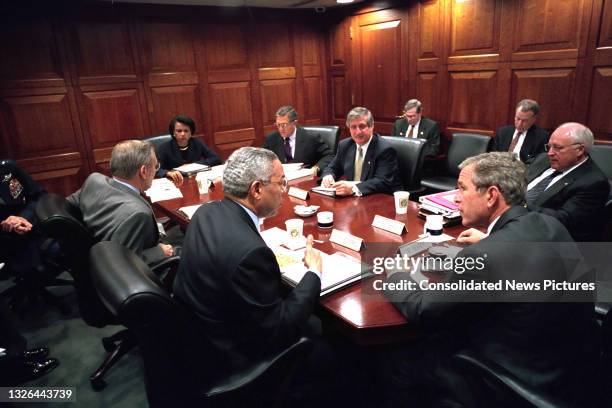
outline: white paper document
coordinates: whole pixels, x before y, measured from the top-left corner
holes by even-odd
[[[182,207],[177,211],[181,212],[184,215],[190,220],[191,220],[193,216],[196,211],[202,204],[196,204],[198,205],[194,205]]]
[[[149,189],[144,192],[150,198],[151,202],[155,202],[173,199],[176,198],[183,198],[181,191],[175,186],[173,182],[165,178],[159,179],[153,179],[152,185]]]

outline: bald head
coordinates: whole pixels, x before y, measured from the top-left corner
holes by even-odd
[[[561,125],[551,135],[548,145],[548,155],[551,167],[556,170],[560,171],[564,171],[585,160],[589,151],[593,144],[594,140],[593,133],[585,126],[579,123],[573,122],[569,122]]]

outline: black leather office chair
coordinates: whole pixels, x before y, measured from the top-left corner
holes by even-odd
[[[91,234],[81,220],[81,215],[77,209],[67,205],[65,198],[55,194],[48,194],[38,201],[36,212],[39,219],[39,227],[46,236],[54,238],[59,244],[65,264],[63,265],[70,273],[74,280],[77,298],[81,317],[88,325],[99,328],[112,324],[118,324],[99,299],[92,283],[88,262],[89,250],[95,241]],[[135,339],[129,331],[122,330],[112,336],[102,339],[102,343],[105,349],[109,353],[100,367],[91,375],[90,380],[92,387],[96,390],[101,390],[106,385],[103,378],[105,374],[121,357],[135,346]],[[159,268],[165,268],[170,264],[178,262],[178,256],[167,259]]]
[[[340,130],[338,126],[302,126],[309,134],[319,134],[324,142],[331,148],[334,154],[336,154],[339,141]]]
[[[454,133],[448,152],[446,156],[445,173],[441,175],[434,175],[423,177],[421,184],[424,187],[433,192],[446,191],[455,189],[457,181],[460,171],[458,167],[461,162],[467,158],[486,152],[491,137],[484,135],[465,133]]]
[[[423,173],[424,151],[424,147],[426,144],[426,140],[417,138],[405,138],[389,136],[383,136],[384,140],[391,144],[397,153],[400,176],[404,190],[411,192],[411,199],[416,200],[418,194],[425,190],[421,185],[421,181]]]
[[[152,143],[155,148],[156,154],[159,150],[159,147],[164,143],[170,140],[171,140],[172,136],[169,134],[164,134],[162,135],[154,136],[147,138],[144,139],[144,140]]]
[[[609,179],[612,180],[612,145],[593,145],[589,153],[590,156],[593,160]]]
[[[160,286],[160,282],[144,262],[131,251],[115,242],[99,242],[90,250],[90,267],[94,284],[100,298],[111,312],[136,336],[144,360],[146,392],[151,407],[210,405],[212,401],[225,406],[272,406],[266,392],[271,392],[278,403],[290,379],[293,368],[310,350],[312,345],[309,339],[301,339],[277,355],[259,362],[243,372],[218,380],[212,375],[218,369],[211,362],[214,356],[206,356],[207,340],[195,316],[175,301],[171,294]],[[193,350],[199,351],[194,356]]]

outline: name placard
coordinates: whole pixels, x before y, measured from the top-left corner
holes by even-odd
[[[403,222],[387,218],[376,214],[371,225],[375,227],[379,228],[397,235],[401,235],[406,228]]]
[[[363,239],[350,234],[346,232],[335,229],[333,229],[330,238],[330,242],[343,246],[357,252],[359,252],[362,246]]]
[[[308,197],[308,191],[295,187],[290,187],[288,193],[288,195],[302,200],[306,200]]]

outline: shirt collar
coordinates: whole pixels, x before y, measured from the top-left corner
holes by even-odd
[[[113,180],[127,187],[138,194],[140,194],[140,191],[134,186],[126,182],[115,177],[113,177]]]
[[[247,213],[251,219],[255,226],[257,231],[260,231],[259,217],[250,209],[239,202],[235,201],[235,202],[243,208]]]
[[[489,225],[487,229],[487,235],[491,235],[490,234],[492,230],[495,226],[499,219],[501,215],[499,216],[497,216]]]

